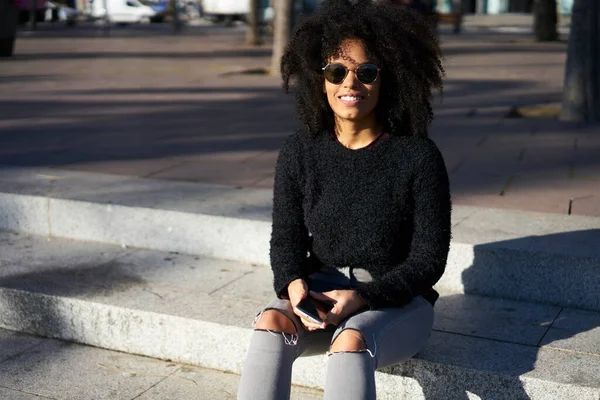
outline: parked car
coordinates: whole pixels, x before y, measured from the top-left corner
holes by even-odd
[[[157,23],[163,22],[165,20],[166,16],[170,14],[170,0],[149,0],[145,3],[154,10],[155,14],[154,16],[150,18],[150,22]]]
[[[108,21],[119,24],[127,24],[148,21],[156,15],[156,13],[152,7],[143,4],[138,0],[93,0],[91,14],[92,19],[104,19],[108,15]]]
[[[76,23],[76,21],[80,14],[80,12],[74,8],[55,3],[51,1],[46,1],[46,7],[45,16],[44,20],[48,22],[57,22],[55,21],[65,22],[67,26],[74,26]]]

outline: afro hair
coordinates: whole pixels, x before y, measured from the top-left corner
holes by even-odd
[[[295,94],[297,117],[310,133],[315,136],[334,129],[334,116],[323,90],[324,80],[322,69],[331,59],[340,55],[342,43],[349,39],[362,41],[369,56],[380,66],[382,83],[376,113],[378,120],[390,134],[408,136],[427,136],[433,113],[431,105],[432,91],[436,89],[442,92],[444,72],[438,40],[431,21],[405,6],[399,6],[367,0],[324,0],[320,9],[312,16],[300,23],[294,32],[281,60],[281,72],[284,92]]]

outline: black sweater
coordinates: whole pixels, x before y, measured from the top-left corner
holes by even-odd
[[[362,149],[352,150],[343,146],[334,137],[325,134],[315,138],[302,131],[288,137],[281,149],[275,171],[272,232],[270,254],[274,278],[274,287],[278,297],[287,294],[287,284],[298,278],[306,278],[321,265],[336,267],[352,266],[369,270],[374,280],[355,289],[372,309],[404,305],[417,295],[421,295],[434,303],[438,296],[432,287],[441,277],[445,269],[451,236],[451,206],[448,177],[442,156],[434,143],[430,139],[389,135]]]

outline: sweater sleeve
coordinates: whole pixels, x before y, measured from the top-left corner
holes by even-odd
[[[400,307],[406,304],[415,296],[425,294],[441,277],[445,269],[451,238],[451,202],[448,176],[442,155],[433,142],[427,139],[427,145],[416,164],[417,166],[413,182],[412,193],[414,202],[413,231],[409,255],[403,263],[391,267],[390,271],[357,289],[358,293],[365,301],[371,309],[386,307]]]
[[[293,280],[304,277],[302,273],[307,259],[308,244],[309,240],[308,231],[305,225],[302,204],[303,197],[301,188],[300,145],[296,134],[288,138],[281,148],[276,165],[273,198],[272,231],[270,243],[270,259],[274,277],[274,288],[278,298],[287,295],[287,286]]]

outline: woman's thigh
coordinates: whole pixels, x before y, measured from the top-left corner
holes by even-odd
[[[345,329],[353,329],[359,331],[363,336],[367,344],[367,348],[375,359],[377,368],[383,368],[400,362],[410,358],[425,346],[431,333],[434,315],[432,305],[419,295],[402,308],[384,308],[376,310],[368,310],[352,316],[342,322],[335,332],[333,340]]]

